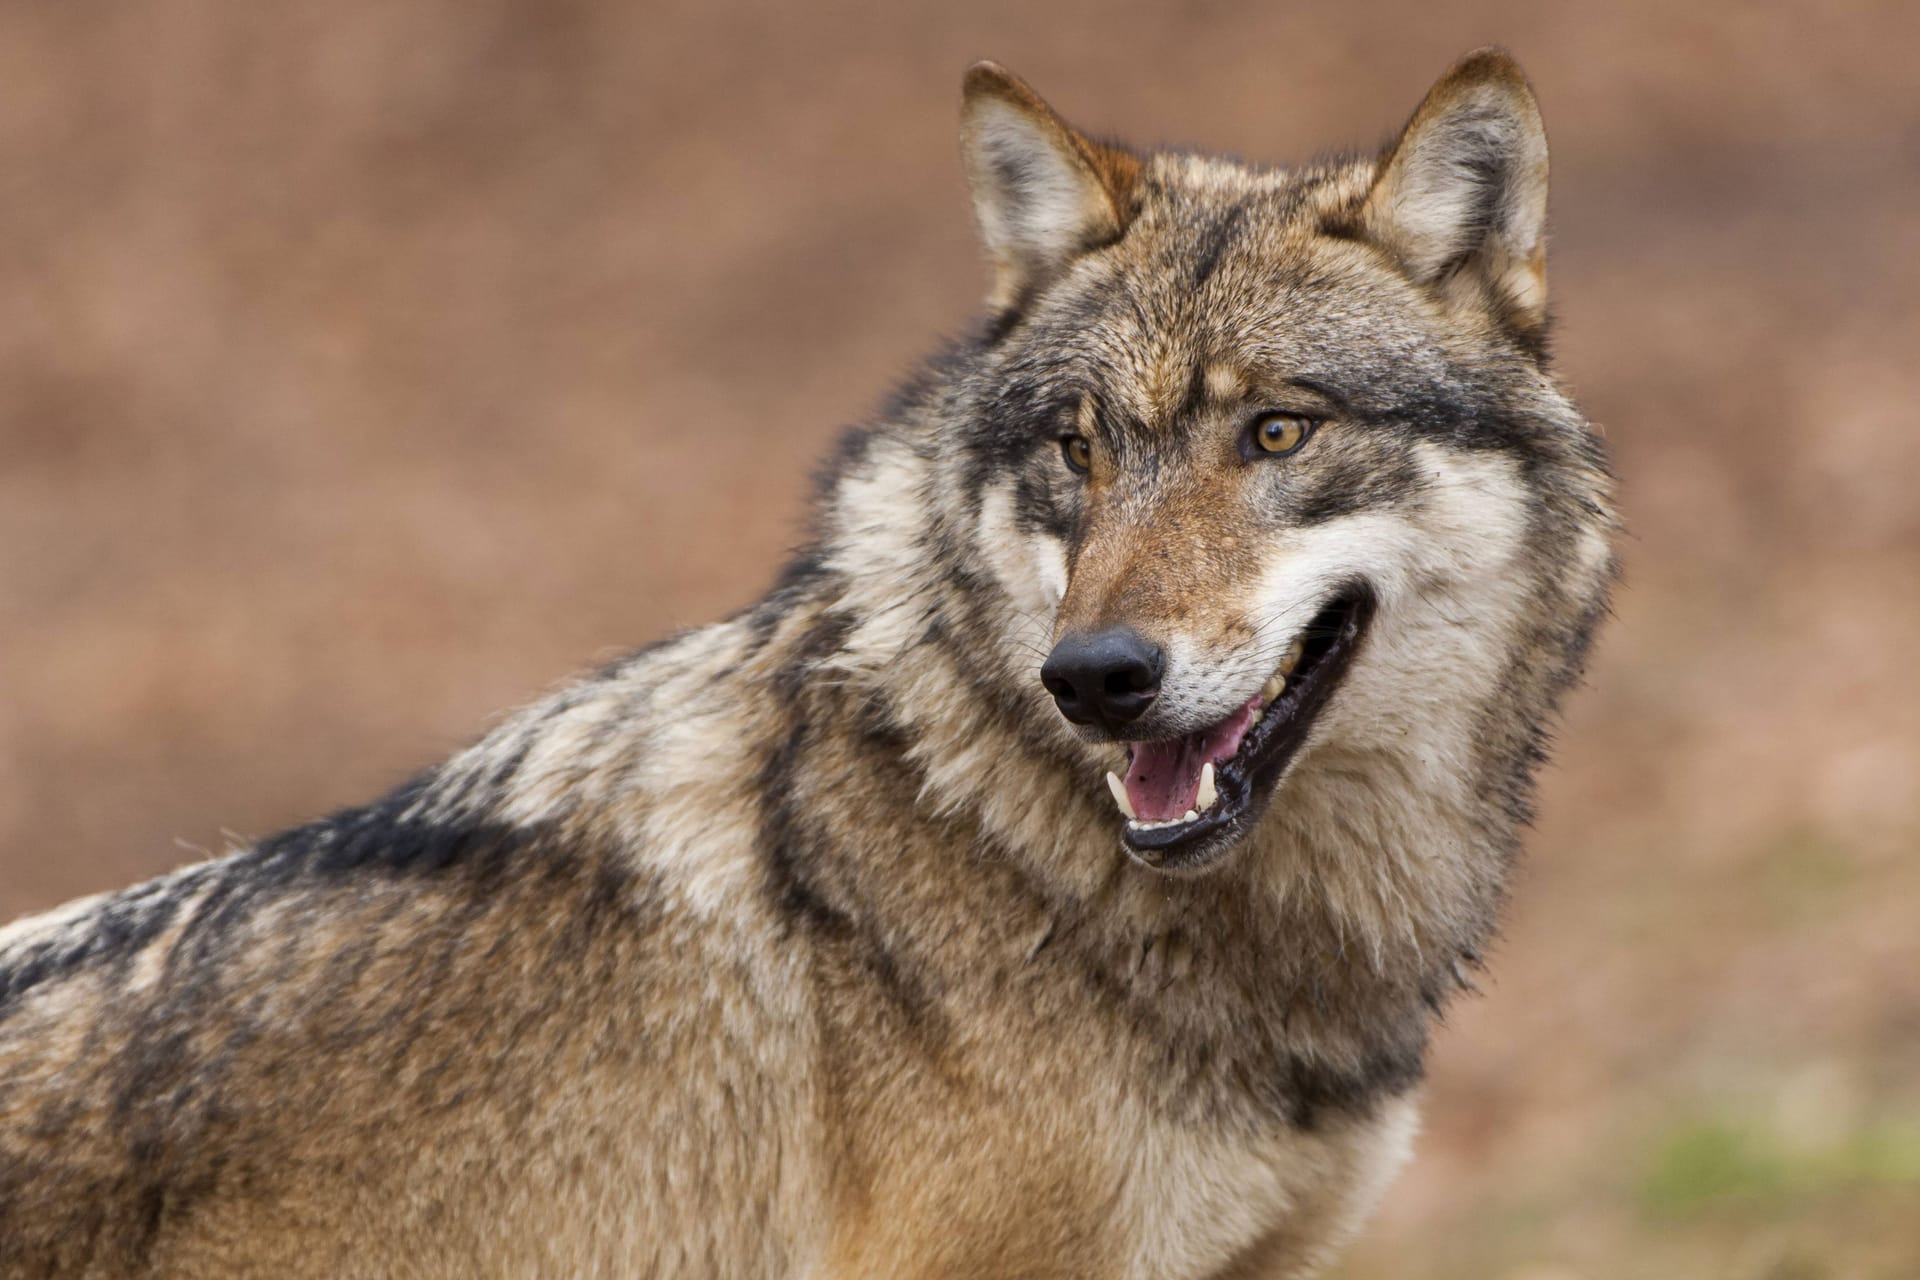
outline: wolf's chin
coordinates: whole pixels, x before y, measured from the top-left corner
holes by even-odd
[[[1251,831],[1363,643],[1375,610],[1375,595],[1363,582],[1340,591],[1316,614],[1262,690],[1225,720],[1202,730],[1166,739],[1129,743],[1126,777],[1108,774],[1108,783],[1125,819],[1122,844],[1137,862],[1164,873],[1191,874],[1213,867]]]

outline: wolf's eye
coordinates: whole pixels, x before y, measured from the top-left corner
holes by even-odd
[[[1063,456],[1069,468],[1077,473],[1085,474],[1090,470],[1091,458],[1091,447],[1086,437],[1078,434],[1070,434],[1062,437],[1061,443]]]
[[[1294,453],[1305,444],[1312,434],[1316,423],[1311,419],[1300,415],[1287,413],[1273,413],[1260,416],[1251,426],[1251,442],[1257,451],[1269,456],[1282,456]]]

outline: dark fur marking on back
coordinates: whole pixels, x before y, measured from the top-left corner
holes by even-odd
[[[434,876],[458,870],[488,882],[504,873],[513,854],[534,837],[518,830],[468,822],[423,821],[408,815],[437,780],[436,772],[423,773],[370,805],[349,808],[266,838],[247,851],[192,868],[178,877],[125,890],[0,970],[0,1020],[30,991],[47,980],[75,975],[104,963],[125,961],[174,924],[182,901],[202,893],[167,959],[170,976],[214,964],[236,930],[263,902],[299,888],[361,874]]]
[[[115,895],[90,916],[58,930],[51,939],[29,946],[15,962],[0,968],[0,1020],[4,1020],[20,999],[43,982],[75,973],[134,954],[171,925],[182,898],[204,882],[204,877],[191,872],[178,881],[137,886]]]
[[[178,928],[156,980],[108,998],[75,1062],[92,1079],[89,1087],[47,1097],[16,1132],[54,1139],[82,1120],[70,1110],[83,1098],[105,1104],[107,1118],[101,1136],[119,1157],[109,1170],[55,1159],[0,1162],[0,1204],[19,1204],[23,1189],[53,1190],[71,1204],[129,1202],[138,1211],[121,1217],[64,1218],[61,1237],[23,1241],[9,1262],[31,1257],[51,1268],[93,1258],[120,1268],[145,1265],[168,1228],[222,1190],[239,1151],[257,1163],[271,1155],[239,1145],[258,1123],[230,1111],[233,1097],[260,1098],[257,1084],[232,1089],[235,1071],[273,1071],[277,1062],[318,1055],[365,1056],[376,1043],[394,1042],[401,1052],[387,1078],[434,1106],[457,1105],[473,1097],[435,1093],[435,1072],[406,1063],[412,1046],[440,1043],[461,964],[451,951],[476,945],[482,918],[499,907],[503,867],[517,858],[528,870],[511,880],[511,892],[561,904],[546,933],[556,972],[574,972],[568,961],[617,936],[638,936],[635,914],[651,903],[627,864],[596,848],[577,847],[548,829],[465,822],[445,829],[405,814],[418,787],[409,785],[380,804],[284,832],[249,852],[190,869],[139,929],[96,932],[63,968],[37,967],[39,980],[79,972],[106,960],[128,965],[167,928]],[[415,876],[422,891],[451,892],[460,900],[438,916],[439,955],[407,973],[404,998],[369,994],[357,985],[381,925],[406,908]],[[273,998],[295,983],[314,1004],[312,1025],[331,1028],[323,1042],[278,1038],[287,1026]],[[305,946],[308,915],[339,910],[368,930],[318,954]],[[394,889],[385,906],[355,917],[363,889],[380,883]],[[22,994],[26,969],[17,965],[5,978]],[[274,906],[283,910],[267,934],[259,913]],[[97,922],[138,902],[105,904]],[[190,893],[200,895],[184,918],[179,909]],[[405,1026],[394,1020],[395,1007],[409,1011]],[[244,951],[253,963],[231,963]]]

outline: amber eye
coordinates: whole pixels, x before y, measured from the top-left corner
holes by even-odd
[[[1256,419],[1251,428],[1251,442],[1258,451],[1269,456],[1282,456],[1294,453],[1310,438],[1316,425],[1313,420],[1296,414],[1284,413],[1271,413]]]
[[[1078,473],[1085,474],[1090,470],[1091,458],[1090,442],[1084,436],[1077,434],[1063,436],[1061,442],[1063,456],[1069,468]]]

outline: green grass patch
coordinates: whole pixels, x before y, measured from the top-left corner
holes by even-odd
[[[1763,1125],[1724,1119],[1692,1120],[1668,1132],[1656,1144],[1639,1185],[1639,1200],[1650,1213],[1664,1219],[1683,1218],[1725,1209],[1776,1209],[1792,1201],[1814,1199],[1845,1190],[1881,1186],[1920,1185],[1920,1126],[1878,1125],[1858,1131],[1841,1143],[1815,1151],[1791,1150]]]
[[[1860,877],[1855,851],[1817,829],[1796,828],[1783,834],[1759,859],[1754,885],[1772,916],[1786,924],[1816,917],[1838,897],[1855,886]]]
[[[1641,1182],[1640,1193],[1643,1204],[1658,1216],[1683,1217],[1732,1202],[1757,1203],[1780,1197],[1792,1187],[1790,1167],[1764,1136],[1750,1127],[1719,1121],[1702,1121],[1689,1124],[1668,1133],[1657,1146]]]

